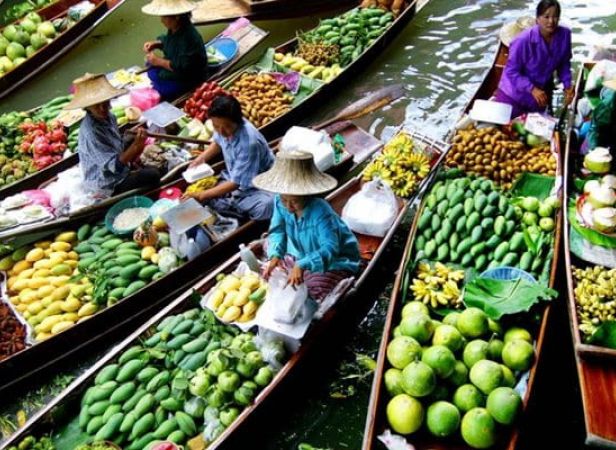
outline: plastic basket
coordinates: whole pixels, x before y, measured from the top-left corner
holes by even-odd
[[[150,198],[142,196],[134,196],[125,199],[113,206],[107,213],[105,217],[105,225],[108,230],[117,235],[127,235],[131,233],[136,229],[138,225],[131,229],[126,229],[118,230],[113,227],[113,223],[116,217],[124,210],[130,208],[149,208],[153,205],[153,201]]]
[[[485,271],[479,276],[482,278],[486,278],[498,280],[509,281],[520,279],[533,283],[537,282],[533,276],[527,272],[521,269],[513,267],[507,266],[500,267],[496,267]]]
[[[227,63],[234,58],[237,54],[239,50],[238,43],[234,39],[227,37],[221,37],[216,39],[206,46],[206,51],[208,47],[212,47],[216,49],[219,53],[225,56],[226,60],[216,63],[208,63],[208,67],[215,68],[219,67]]]

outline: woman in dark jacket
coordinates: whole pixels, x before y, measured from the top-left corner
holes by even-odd
[[[172,100],[195,87],[207,78],[207,57],[203,39],[191,21],[191,11],[196,7],[193,2],[186,0],[154,0],[141,9],[144,13],[161,17],[161,21],[167,30],[166,34],[159,36],[156,41],[149,41],[144,44],[144,50],[149,67],[148,74],[154,87],[164,100]],[[162,50],[162,57],[153,52],[157,49]]]

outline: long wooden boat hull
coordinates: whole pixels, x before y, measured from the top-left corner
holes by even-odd
[[[571,253],[570,236],[570,223],[568,214],[564,214],[564,242],[565,262],[568,291],[568,311],[583,407],[586,435],[586,444],[606,448],[616,448],[616,416],[606,412],[616,410],[616,397],[614,393],[616,386],[616,351],[614,350],[584,343],[581,338],[574,290],[575,284],[573,277],[573,264],[584,267],[588,264],[579,260],[576,256]],[[574,161],[579,143],[573,129],[573,125],[570,121],[567,134],[567,144],[564,157],[565,165],[565,194],[563,204],[566,205],[572,190],[575,167]],[[584,95],[584,68],[590,69],[595,63],[585,63],[579,73],[576,86],[576,99],[573,103],[573,111],[577,111],[577,103]]]
[[[129,346],[141,337],[154,325],[168,315],[181,312],[194,306],[194,291],[203,294],[213,287],[216,282],[216,275],[232,271],[241,260],[237,254],[217,269],[195,284],[132,334],[68,387],[64,392],[26,423],[24,427],[7,440],[6,445],[12,445],[28,434],[38,435],[49,431],[49,427],[54,425],[55,412],[61,409],[67,411],[76,411],[80,397],[104,365],[114,360]],[[314,340],[320,336],[324,328],[331,326],[340,308],[350,300],[377,265],[378,260],[403,217],[408,205],[407,201],[400,201],[398,217],[384,238],[380,238],[358,235],[361,249],[367,249],[368,258],[365,267],[352,284],[347,287],[340,300],[317,322],[312,325],[298,350],[276,375],[272,382],[260,393],[253,404],[245,409],[235,421],[213,442],[209,445],[208,449],[221,448],[227,439],[240,432],[244,423],[255,410],[261,409],[270,395],[277,390],[295,369],[303,357],[309,350]],[[361,177],[356,177],[327,197],[337,213],[341,213],[342,208],[351,196],[361,189]],[[258,254],[260,247],[253,245],[253,249]]]
[[[422,210],[426,207],[424,199],[415,214],[393,289],[378,355],[377,366],[375,373],[367,416],[362,449],[369,450],[379,448],[377,437],[388,427],[386,423],[386,407],[388,395],[383,382],[384,374],[388,366],[386,355],[389,341],[403,305],[401,291],[407,266],[414,256],[413,249],[419,220]],[[465,109],[465,113],[469,112],[475,99],[489,99],[497,87],[508,55],[508,49],[501,44],[497,51],[493,66],[489,69],[484,80]],[[550,306],[546,306],[543,313],[537,332],[536,347],[536,360],[530,371],[526,389],[523,401],[524,409],[527,407],[532,394],[536,373],[540,362],[540,358],[551,310]],[[422,433],[418,436],[413,435],[412,442],[416,449],[421,450],[425,449],[446,450],[471,449],[462,442],[434,438]],[[560,245],[561,225],[561,220],[558,216],[554,237],[553,259],[551,266],[549,283],[550,287],[554,287]],[[513,450],[517,448],[519,439],[519,429],[514,428],[508,436],[499,443],[498,447]],[[557,154],[560,155],[560,141],[557,133],[554,133],[552,145]]]
[[[45,168],[15,182],[0,188],[0,196],[7,197],[29,189],[36,189],[44,183],[48,182],[55,177],[61,172],[79,163],[79,155],[75,153]],[[234,59],[214,72],[209,80],[217,80],[229,73],[239,62],[242,59],[267,37],[269,33],[251,24],[246,30],[240,30],[233,35],[240,45],[238,53]]]
[[[194,280],[198,275],[206,273],[233,253],[239,243],[253,239],[266,229],[267,223],[249,221],[244,223],[228,237],[215,243],[210,248],[193,260],[185,263],[159,280],[148,285],[136,293],[101,311],[85,322],[76,325],[62,333],[16,353],[0,362],[0,392],[11,387],[25,382],[38,371],[57,364],[67,357],[129,322],[133,322],[135,316],[146,317],[168,299],[170,295]],[[322,129],[331,134],[340,133],[345,139],[350,156],[329,173],[339,177],[356,167],[381,148],[381,143],[367,132],[347,121],[333,123]],[[99,211],[97,214],[65,222],[61,228],[76,228],[85,223],[98,221],[104,217],[105,211]],[[183,180],[153,191],[147,195],[156,200],[161,190],[171,186],[187,187]],[[215,168],[222,171],[222,163]]]
[[[125,0],[93,0],[96,5],[92,11],[73,26],[66,30],[49,44],[41,49],[20,65],[0,78],[0,98],[4,97],[28,80],[44,70],[60,57],[86,37],[91,31],[115,9],[122,4]],[[81,0],[60,0],[38,11],[41,16],[48,20],[55,18],[65,13],[69,7],[77,4]]]
[[[201,0],[192,14],[194,25],[208,25],[235,20],[242,17],[254,20],[264,20],[279,19],[321,13],[329,10],[342,8],[356,3],[356,0],[339,0],[335,2],[324,0],[311,0],[299,2],[291,0],[250,1],[241,0]]]

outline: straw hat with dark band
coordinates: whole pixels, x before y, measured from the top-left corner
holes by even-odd
[[[149,15],[160,16],[169,16],[185,14],[192,11],[196,8],[196,4],[188,0],[153,0],[142,8],[142,12]]]
[[[337,183],[336,179],[319,171],[315,165],[313,155],[306,152],[294,151],[292,152],[279,152],[276,157],[273,167],[269,170],[257,176],[253,180],[253,185],[259,189],[283,195],[290,195],[305,196],[322,194],[332,190],[336,187]]]
[[[525,16],[518,19],[507,23],[501,28],[499,35],[501,41],[505,46],[509,46],[514,39],[516,37],[521,33],[527,29],[533,27],[536,23],[536,19],[530,16]]]
[[[75,80],[74,81],[75,93],[73,98],[65,107],[66,110],[85,108],[104,102],[125,94],[129,91],[125,89],[117,89],[110,84],[105,75],[101,74],[87,74]]]

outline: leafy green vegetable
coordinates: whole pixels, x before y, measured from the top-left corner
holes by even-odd
[[[538,303],[542,300],[549,300],[557,296],[557,292],[553,289],[543,286],[537,283],[533,283],[520,279],[513,281],[507,281],[484,278],[477,278],[466,285],[463,300],[465,305],[469,307],[477,307],[481,309],[491,318],[495,320],[499,319],[504,315],[528,312],[532,306]]]
[[[602,325],[598,327],[594,333],[590,336],[589,343],[613,349],[616,349],[616,321],[605,321]]]

